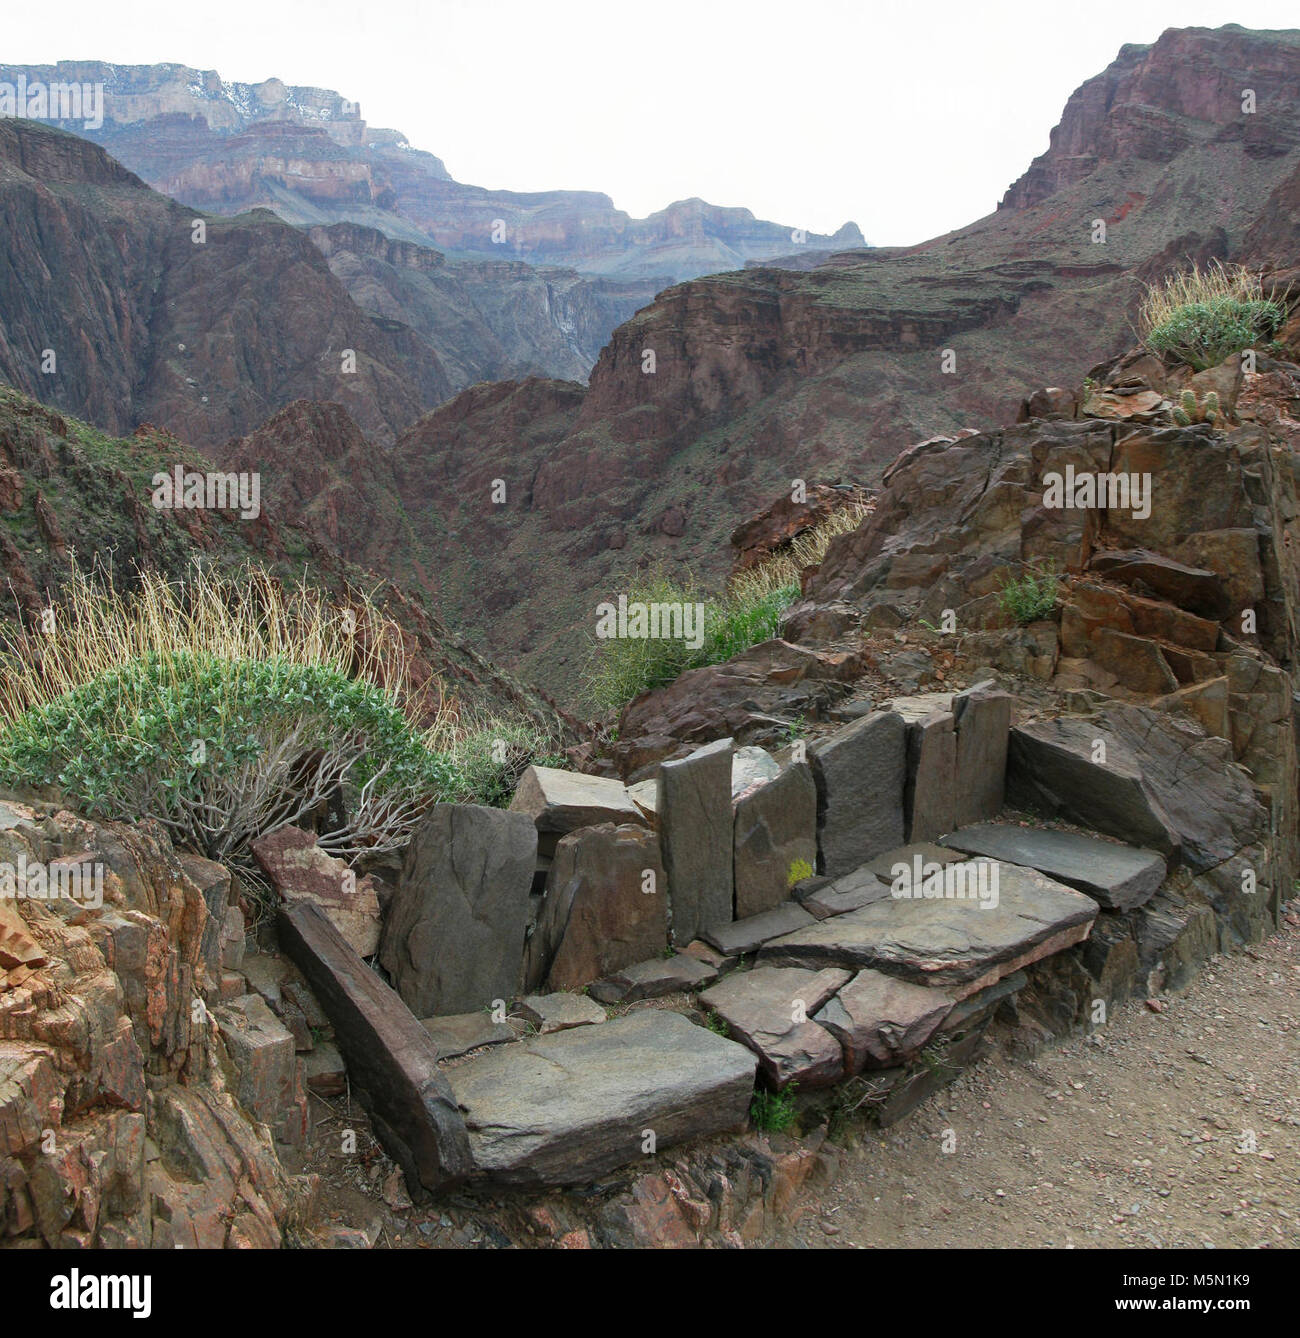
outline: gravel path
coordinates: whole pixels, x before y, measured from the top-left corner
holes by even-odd
[[[860,1132],[832,1183],[809,1201],[790,1242],[818,1248],[957,1247],[1156,1247],[1297,1248],[1300,1244],[1300,922],[1296,902],[1283,933],[1247,950],[1211,960],[1186,992],[1157,1001],[1163,1012],[1136,1000],[1115,1010],[1108,1025],[1026,1062],[993,1056],[938,1094],[894,1130]]]

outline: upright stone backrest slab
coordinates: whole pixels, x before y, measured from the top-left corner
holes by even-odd
[[[1181,859],[1181,843],[1166,813],[1144,782],[1141,766],[1126,747],[1107,738],[1098,723],[1090,719],[1056,718],[1028,723],[1012,731],[1008,767],[1008,794],[1013,804],[1052,814],[1062,813],[1069,819],[1109,835],[1162,853],[1173,868]],[[1106,745],[1103,763],[1096,761],[1099,743]]]
[[[1233,761],[1232,745],[1225,739],[1207,738],[1168,715],[1139,705],[1110,701],[1089,717],[1063,717],[1030,723],[1014,731],[1007,784],[1017,802],[1026,802],[1085,826],[1165,855],[1171,869],[1182,859],[1197,873],[1216,867],[1256,840],[1268,824],[1248,773]]]
[[[278,927],[281,946],[306,977],[333,1026],[337,1043],[362,1101],[371,1114],[378,1137],[406,1174],[409,1182],[436,1191],[462,1180],[473,1168],[467,1131],[455,1098],[438,1067],[436,1046],[427,1032],[389,987],[360,959],[316,906],[302,902],[279,912]]]
[[[976,685],[954,696],[952,706],[957,736],[955,805],[955,826],[964,826],[994,818],[1001,810],[1004,800],[1012,698],[989,682]]]
[[[604,824],[572,832],[559,842],[550,873],[545,901],[527,948],[524,985],[527,992],[576,990],[622,968],[660,955],[667,946],[667,887],[656,834],[644,826]]]
[[[874,856],[904,843],[903,797],[906,772],[906,734],[904,717],[895,711],[879,711],[854,722],[815,743],[809,751],[818,797],[819,871],[833,878],[849,873]]]
[[[658,774],[657,812],[663,862],[668,884],[674,944],[684,945],[697,938],[704,929],[729,922],[733,917],[733,822],[731,791],[733,741],[729,738],[702,747],[685,758],[663,763]]]
[[[904,795],[906,840],[913,843],[932,841],[953,830],[955,825],[957,744],[953,713],[940,711],[907,722],[907,772]]]
[[[816,787],[808,763],[794,763],[735,803],[734,826],[735,917],[740,920],[773,909],[790,899],[790,868],[799,860],[808,866],[798,876],[807,876],[815,869],[817,856],[816,833],[817,801]]]
[[[436,804],[413,838],[385,922],[379,957],[407,1006],[419,1017],[470,1012],[514,996],[522,966],[529,894],[536,860],[537,832],[529,815],[473,805]]]

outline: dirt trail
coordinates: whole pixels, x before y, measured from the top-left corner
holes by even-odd
[[[1183,1247],[1294,1248],[1300,1246],[1300,971],[1300,916],[1284,932],[1241,953],[1212,959],[1187,991],[1168,998],[1161,1013],[1136,1000],[1115,1009],[1107,1026],[1026,1061],[992,1057],[939,1093],[894,1130],[860,1132],[830,1184],[814,1194],[786,1242],[816,1248],[909,1247]]]

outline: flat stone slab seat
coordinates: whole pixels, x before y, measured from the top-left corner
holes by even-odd
[[[1143,904],[1155,894],[1166,876],[1165,858],[1154,852],[1077,833],[990,823],[961,829],[942,839],[941,844],[965,852],[1033,868],[1094,898],[1107,909],[1124,911]]]
[[[590,996],[604,1003],[627,1003],[703,988],[717,979],[719,973],[716,967],[689,954],[679,953],[669,958],[655,958],[626,967],[589,987]]]
[[[477,1169],[497,1182],[528,1186],[558,1186],[586,1183],[626,1163],[644,1158],[645,1130],[653,1130],[658,1150],[687,1139],[729,1131],[745,1124],[758,1062],[749,1050],[671,1012],[644,1008],[598,1026],[579,1027],[492,1051],[446,1071],[469,1131],[469,1142]]]
[[[814,923],[814,916],[795,902],[790,901],[773,909],[725,925],[703,930],[701,937],[725,956],[739,956],[754,952],[766,941]]]
[[[924,864],[950,864],[966,859],[966,854],[925,842],[918,842],[898,847],[874,858],[850,873],[821,885],[809,888],[800,896],[801,904],[819,920],[844,914],[889,896],[894,867],[901,862],[911,868],[918,854]]]
[[[914,983],[870,969],[859,972],[817,1013],[815,1020],[839,1040],[844,1050],[845,1076],[854,1076],[867,1067],[880,1068],[908,1063],[929,1041],[954,1007],[956,999],[944,990]]]
[[[852,872],[835,879],[806,880],[810,886],[798,889],[802,906],[819,920],[842,915],[889,896],[889,885],[868,865],[863,865]]]
[[[700,995],[700,1003],[717,1013],[735,1036],[757,1053],[765,1079],[778,1090],[797,1080],[802,1089],[833,1085],[844,1073],[844,1054],[840,1043],[832,1033],[811,1018],[850,977],[850,972],[833,968],[817,970],[765,966],[730,975]]]
[[[758,955],[760,963],[810,968],[839,967],[854,970],[873,968],[917,983],[943,986],[959,1000],[1029,963],[1061,951],[1086,938],[1100,909],[1093,899],[1031,869],[1001,863],[998,868],[998,904],[986,909],[979,900],[953,897],[887,898],[764,944]],[[969,861],[957,868],[974,868],[979,861]]]
[[[304,974],[328,1016],[358,1095],[371,1114],[377,1136],[407,1175],[408,1183],[436,1191],[461,1181],[473,1168],[467,1131],[449,1086],[437,1064],[437,1050],[431,1037],[394,992],[364,963],[316,904],[303,902],[281,909],[278,918],[279,939],[284,951]]]

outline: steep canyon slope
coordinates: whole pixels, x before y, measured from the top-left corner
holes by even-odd
[[[1168,31],[1150,47],[1130,46],[1070,98],[1048,149],[1010,189],[995,214],[913,248],[839,254],[808,271],[755,267],[674,286],[617,330],[596,365],[588,388],[539,381],[475,388],[429,414],[399,438],[391,458],[394,482],[417,542],[396,559],[436,589],[448,614],[480,630],[492,652],[563,692],[575,691],[596,603],[625,589],[627,572],[660,561],[720,580],[731,527],[799,479],[874,484],[902,447],[929,436],[1012,421],[1026,392],[1043,383],[1075,384],[1093,365],[1130,347],[1141,284],[1193,259],[1241,258],[1283,279],[1296,265],[1294,202],[1300,149],[1300,32],[1258,33],[1233,27]],[[337,543],[368,560],[385,541],[359,506],[338,513]],[[270,442],[248,439],[241,453],[273,469],[280,456]],[[1245,89],[1255,89],[1255,111],[1242,111]]]

